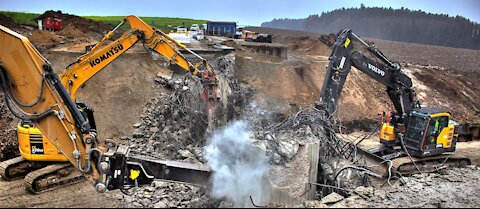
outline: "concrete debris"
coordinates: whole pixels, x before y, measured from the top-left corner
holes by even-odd
[[[280,141],[278,147],[278,153],[288,159],[292,159],[297,153],[299,149],[299,144],[295,142]]]
[[[334,204],[343,200],[344,198],[343,196],[338,194],[334,192],[330,194],[323,198],[322,197],[321,204],[326,204],[326,205],[330,204]]]
[[[366,187],[361,186],[356,188],[355,188],[354,192],[358,195],[364,198],[365,199],[367,199],[373,196],[374,192],[374,189],[371,187],[366,188]]]
[[[357,196],[351,196],[331,206],[331,208],[369,208],[368,203],[363,199]]]
[[[141,125],[141,123],[136,123],[132,126],[135,128],[139,128]]]
[[[141,131],[142,130],[136,129],[133,133],[133,137],[139,139],[137,138],[142,138],[146,135],[143,134],[145,133]]]
[[[275,163],[276,164],[280,164],[281,160],[282,159],[280,155],[276,153],[273,154],[273,159]]]
[[[312,200],[314,201],[306,201],[304,202],[304,206],[307,208],[328,208],[329,206],[320,202],[321,201]]]
[[[367,208],[388,207],[436,207],[460,208],[467,207],[473,207],[480,204],[480,197],[470,194],[475,194],[479,189],[476,183],[479,179],[475,178],[480,175],[480,171],[476,167],[460,168],[452,170],[448,170],[445,174],[422,174],[404,178],[405,186],[399,182],[392,181],[392,186],[388,186],[378,189],[371,187],[358,187],[350,194],[351,196],[331,207],[363,207]],[[448,180],[457,178],[460,174],[464,180],[462,183]]]
[[[161,78],[167,81],[172,80],[173,78],[173,73],[166,73],[160,72],[157,74],[157,78]]]
[[[186,150],[178,150],[178,154],[183,158],[187,159],[189,158],[193,158],[195,157],[190,151]]]

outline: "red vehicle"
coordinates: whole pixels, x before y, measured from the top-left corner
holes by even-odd
[[[50,30],[52,27],[52,18],[50,17],[46,17],[44,20],[44,26],[45,30]]]
[[[58,18],[54,18],[53,23],[53,29],[54,31],[58,31],[62,29],[62,20]]]
[[[54,31],[58,31],[62,29],[62,20],[58,18],[47,17],[45,18],[44,19],[44,29],[47,30]]]

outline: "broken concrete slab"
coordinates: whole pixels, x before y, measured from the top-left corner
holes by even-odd
[[[321,201],[313,200],[308,200],[310,201],[305,201],[303,205],[307,208],[328,208],[329,206],[325,204],[321,203]]]
[[[344,198],[343,196],[334,192],[330,194],[323,198],[322,197],[321,204],[326,204],[326,205],[330,204],[334,204],[339,202],[343,200]]]
[[[297,153],[299,149],[299,144],[295,142],[289,141],[280,141],[278,144],[278,153],[283,156],[287,158],[289,160],[293,158]]]

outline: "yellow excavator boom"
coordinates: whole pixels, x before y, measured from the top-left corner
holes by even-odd
[[[105,37],[91,49],[91,51],[80,57],[71,65],[70,65],[60,77],[64,86],[66,86],[72,98],[76,101],[77,91],[82,85],[92,77],[138,42],[141,41],[145,47],[161,55],[173,63],[179,66],[186,71],[190,71],[193,75],[204,78],[214,79],[214,74],[212,68],[208,65],[207,61],[192,51],[163,32],[147,24],[136,16],[127,16],[118,26],[111,31],[107,33]],[[115,31],[126,23],[132,28],[126,32],[118,39],[110,43],[105,44],[113,36]],[[201,60],[199,63],[193,64],[186,59],[179,49],[185,50]]]

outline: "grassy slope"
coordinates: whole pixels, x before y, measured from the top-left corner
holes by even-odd
[[[149,24],[163,30],[167,30],[171,29],[176,26],[184,24],[189,27],[193,24],[202,24],[207,22],[204,20],[198,20],[182,18],[177,18],[155,17],[139,17],[143,20],[148,24]],[[11,18],[17,23],[19,24],[35,26],[37,24],[34,19],[41,14],[32,13],[4,11],[0,11],[0,13],[7,16]],[[124,17],[122,16],[84,16],[84,18],[92,19],[96,21],[110,23],[116,25],[120,23]]]
[[[139,17],[148,24],[163,30],[171,29],[174,27],[184,24],[188,27],[189,27],[193,24],[203,24],[207,22],[204,20],[198,20],[181,18],[177,18],[155,17]],[[91,19],[96,21],[110,23],[116,25],[120,23],[123,19],[125,17],[121,16],[85,16],[85,18]]]
[[[40,14],[32,13],[16,12],[4,11],[0,11],[0,14],[2,14],[9,17],[14,20],[17,24],[28,25],[34,26],[38,24],[37,23],[35,20]]]

